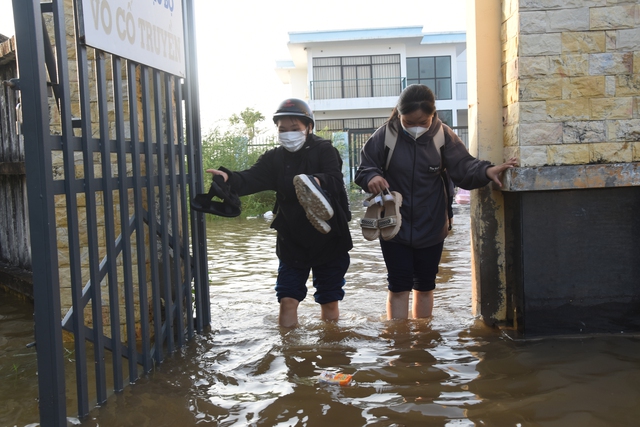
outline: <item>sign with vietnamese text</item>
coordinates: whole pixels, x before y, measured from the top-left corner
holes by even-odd
[[[81,28],[84,32],[84,42],[88,45],[104,51],[181,77],[185,77],[185,63],[182,0],[82,0]]]

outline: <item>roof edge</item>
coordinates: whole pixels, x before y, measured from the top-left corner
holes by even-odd
[[[402,38],[412,37],[419,38],[423,37],[423,25],[418,26],[395,27],[381,28],[350,29],[340,30],[329,30],[306,32],[289,32],[289,44],[294,44],[316,42],[323,42],[372,39],[379,39]]]

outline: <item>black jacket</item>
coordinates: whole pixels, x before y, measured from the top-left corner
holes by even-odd
[[[401,230],[391,241],[417,248],[424,248],[443,242],[448,233],[448,202],[445,197],[444,184],[440,173],[443,166],[447,170],[454,184],[462,188],[469,190],[487,185],[491,181],[486,175],[487,168],[491,166],[490,162],[479,160],[470,155],[459,138],[448,126],[444,125],[436,115],[428,131],[415,140],[403,130],[398,120],[396,124],[398,138],[387,172],[382,171],[386,161],[385,140],[385,130],[388,123],[379,128],[364,145],[361,154],[361,163],[356,173],[355,182],[366,191],[368,182],[376,175],[382,175],[390,185],[390,190],[399,192],[404,197],[400,211],[402,217]],[[444,126],[445,143],[438,155],[433,139],[440,126]]]
[[[330,142],[311,133],[300,150],[292,153],[280,146],[265,152],[252,167],[246,170],[231,173],[228,182],[235,191],[241,196],[268,190],[276,191],[275,217],[271,225],[277,232],[276,253],[281,260],[292,267],[311,267],[323,264],[353,248],[348,222],[352,219],[342,172],[342,161],[337,150]],[[331,227],[329,234],[322,234],[312,226],[296,196],[293,179],[297,174],[308,174],[318,178],[334,209],[334,216],[327,222]]]

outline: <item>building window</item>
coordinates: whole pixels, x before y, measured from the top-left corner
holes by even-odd
[[[313,80],[311,84],[311,99],[335,99],[373,97],[398,96],[403,88],[400,67],[400,54],[390,55],[358,56],[348,57],[326,57],[313,59]]]
[[[437,114],[439,119],[449,127],[453,127],[453,122],[452,118],[453,118],[452,114],[452,110],[437,110]]]
[[[462,127],[467,127],[468,125],[468,111],[469,110],[466,109],[462,110],[458,110],[456,111],[457,119],[457,126]]]
[[[422,84],[428,86],[434,93],[437,100],[452,100],[451,56],[435,56],[433,57],[417,57],[407,58],[407,84]]]

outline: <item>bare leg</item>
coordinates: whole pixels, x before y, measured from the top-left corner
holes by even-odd
[[[298,323],[297,310],[299,303],[296,299],[287,297],[285,297],[280,300],[280,305],[279,316],[278,321],[280,326],[290,328],[295,327]]]
[[[328,321],[334,321],[338,320],[339,316],[339,301],[335,301],[325,304],[321,304],[321,320]]]
[[[413,318],[424,318],[431,317],[434,303],[433,290],[429,291],[419,291],[413,290],[413,299],[412,312]]]
[[[387,306],[387,320],[396,319],[408,319],[408,307],[410,291],[400,292],[394,292],[388,291]]]

